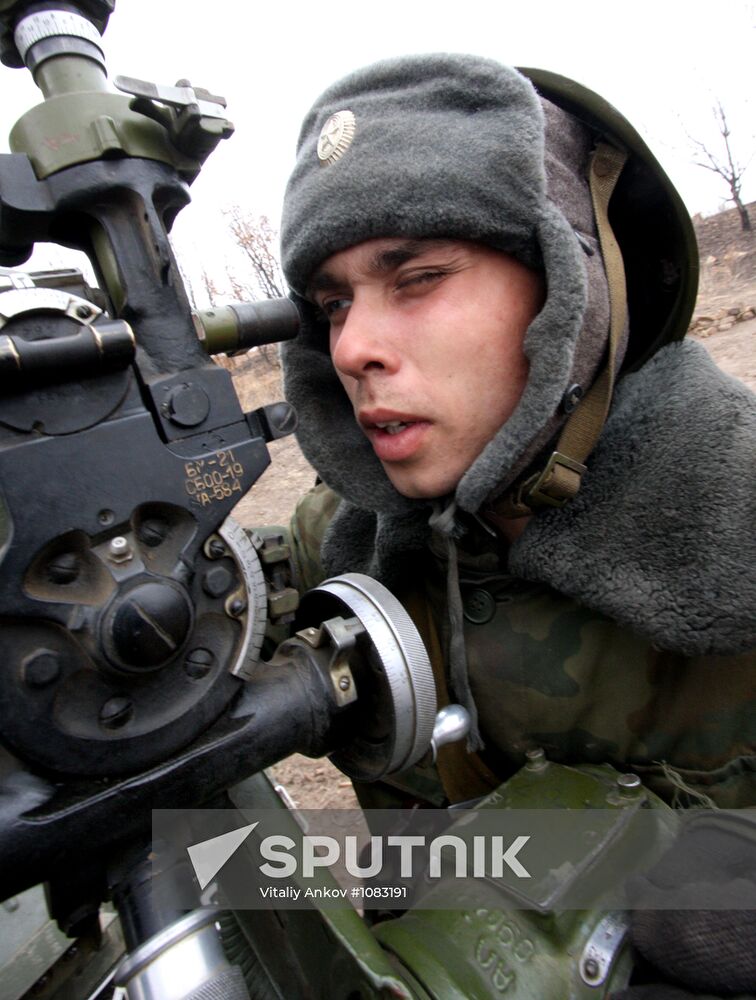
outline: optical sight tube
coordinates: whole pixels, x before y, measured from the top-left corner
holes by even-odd
[[[234,304],[193,313],[198,335],[208,354],[225,353],[232,354],[249,350],[254,347],[290,340],[298,335],[300,327],[299,311],[293,301],[284,297],[256,302]]]

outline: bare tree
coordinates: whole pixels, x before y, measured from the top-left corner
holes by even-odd
[[[693,160],[698,165],[717,174],[726,182],[730,190],[730,201],[734,202],[739,214],[742,231],[752,231],[752,226],[748,211],[741,198],[742,177],[751,160],[742,167],[737,163],[731,145],[731,134],[724,108],[718,100],[716,106],[712,109],[724,146],[725,156],[722,157],[714,153],[700,140],[690,137],[701,158]]]
[[[280,298],[286,295],[286,287],[276,252],[277,234],[266,216],[262,215],[256,218],[244,214],[237,205],[226,212],[229,222],[229,227],[237,245],[246,257],[252,269],[252,275],[261,296],[265,298]]]
[[[286,287],[277,254],[278,235],[265,215],[253,217],[244,213],[237,205],[225,213],[229,220],[229,227],[236,243],[251,267],[252,284],[244,283],[229,268],[226,272],[236,300],[286,297]],[[270,367],[280,367],[276,345],[262,345],[257,349]]]
[[[211,306],[217,306],[220,298],[218,289],[214,279],[203,266],[201,273],[202,282],[204,286],[207,296]]]
[[[226,272],[226,277],[228,281],[235,300],[240,301],[244,301],[255,300],[259,298],[259,294],[256,288],[252,288],[247,284],[241,281],[238,276],[231,269],[227,267]]]

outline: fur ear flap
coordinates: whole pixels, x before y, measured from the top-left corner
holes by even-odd
[[[326,533],[321,552],[322,562],[327,575],[332,576],[347,572],[361,572],[374,577],[389,587],[395,587],[405,579],[412,560],[425,546],[430,535],[428,524],[429,507],[417,503],[410,514],[394,515],[363,510],[342,500]]]
[[[583,251],[573,231],[557,208],[547,205],[538,225],[539,242],[542,247],[548,292],[543,308],[530,325],[525,338],[524,349],[530,365],[527,384],[516,409],[464,476],[458,486],[456,498],[461,509],[474,513],[494,495],[510,485],[552,438],[565,418],[559,407],[573,367],[577,341],[583,330],[588,296],[587,273]],[[608,330],[608,313],[603,311],[600,321],[604,324],[602,331],[593,331],[592,341],[591,378],[603,350]]]

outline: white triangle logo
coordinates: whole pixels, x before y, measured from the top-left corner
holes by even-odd
[[[186,848],[201,889],[204,890],[223,866],[241,845],[260,821],[256,822],[191,846]]]

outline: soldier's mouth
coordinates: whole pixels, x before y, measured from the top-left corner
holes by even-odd
[[[383,462],[403,461],[415,455],[422,444],[426,434],[432,425],[429,421],[405,414],[385,413],[360,413],[359,423],[370,441],[378,458]]]
[[[386,432],[391,435],[397,434],[407,427],[412,425],[414,421],[393,421],[391,422],[376,422],[375,427]]]

